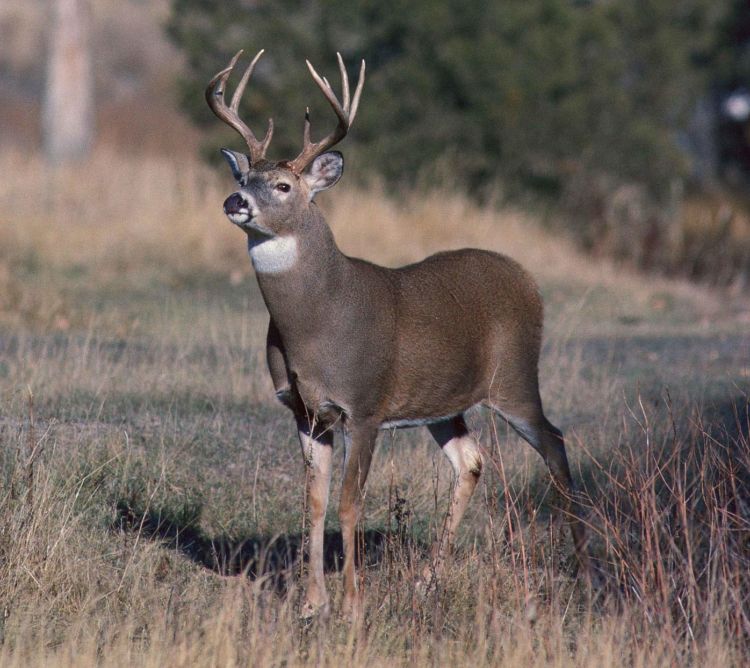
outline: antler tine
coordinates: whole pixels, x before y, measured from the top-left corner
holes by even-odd
[[[325,96],[329,103],[333,108],[340,120],[346,121],[346,115],[339,102],[329,82],[325,78],[320,76],[309,61],[305,61],[312,77]]]
[[[246,69],[235,91],[229,108],[236,113],[238,112],[239,103],[256,64],[265,51],[262,48],[256,55]],[[232,63],[232,68],[236,63],[236,56]],[[242,54],[242,50],[238,53]]]
[[[267,131],[262,141],[258,141],[253,132],[240,118],[238,113],[239,103],[256,64],[265,51],[261,49],[256,55],[245,71],[236,89],[228,108],[224,97],[226,84],[237,62],[244,51],[239,50],[231,60],[228,66],[212,78],[208,85],[205,94],[208,105],[217,117],[234,129],[243,137],[249,149],[251,163],[255,163],[263,159],[273,134],[273,120],[269,119]]]
[[[348,114],[350,103],[350,94],[348,77],[346,71],[342,56],[339,51],[336,53],[342,82],[343,94],[343,108]]]
[[[240,49],[231,60],[228,66],[216,74],[209,83],[205,93],[209,106],[216,114],[215,106],[217,103],[209,99],[209,95],[223,100],[224,91],[226,83],[237,61],[242,54],[244,50]]]
[[[307,167],[313,159],[340,141],[347,133],[354,119],[363,87],[365,74],[365,60],[361,64],[358,82],[353,101],[350,96],[350,89],[343,58],[337,52],[337,58],[342,81],[342,88],[343,106],[336,96],[328,80],[318,74],[310,62],[306,60],[307,67],[312,77],[338,117],[338,123],[335,129],[328,135],[318,142],[312,142],[310,138],[310,126],[309,109],[306,110],[303,134],[303,150],[294,160],[288,162],[289,167],[298,174]]]
[[[309,107],[306,107],[305,114],[305,118],[303,132],[303,145],[307,145],[311,143],[310,136],[311,123],[310,118],[310,111]]]
[[[353,122],[357,112],[364,83],[365,77],[365,67],[366,69],[364,58],[361,63],[357,87],[356,87],[353,99],[351,103],[351,108],[349,112],[349,118],[350,126]]]

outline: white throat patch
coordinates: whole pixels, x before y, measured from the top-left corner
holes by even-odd
[[[248,242],[249,253],[255,272],[270,274],[281,273],[290,269],[296,264],[298,253],[298,246],[296,236],[280,236],[264,240]]]

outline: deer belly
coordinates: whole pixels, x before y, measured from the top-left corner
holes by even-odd
[[[320,422],[329,423],[339,420],[348,412],[340,401],[334,398],[333,394],[319,383],[309,381],[294,373],[294,390],[298,395],[309,418]]]
[[[455,365],[435,365],[430,368],[403,368],[389,397],[387,413],[382,428],[417,426],[442,421],[460,414],[486,397],[486,385],[475,363]]]

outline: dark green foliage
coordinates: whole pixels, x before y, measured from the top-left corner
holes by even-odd
[[[750,83],[750,4],[745,0],[729,0],[730,8],[720,26],[717,54],[717,73],[720,85],[729,89],[742,86],[747,87]]]
[[[188,57],[189,68],[182,89],[185,106],[198,121],[217,125],[201,97],[209,77],[221,68],[237,49],[268,49],[241,110],[260,134],[269,115],[276,119],[277,131],[271,152],[276,157],[293,157],[300,148],[303,108],[313,107],[313,134],[328,131],[334,120],[303,65],[305,57],[337,85],[335,52],[340,49],[354,77],[360,56],[367,60],[368,72],[361,110],[344,150],[363,147],[357,172],[375,171],[408,187],[420,169],[440,162],[457,181],[475,189],[500,178],[511,188],[540,186],[558,193],[572,174],[603,173],[617,181],[637,181],[657,195],[666,191],[671,180],[687,170],[689,157],[679,150],[676,137],[706,84],[704,70],[723,3],[706,0],[613,0],[606,2],[562,0],[515,0],[477,4],[454,0],[331,0],[327,2],[251,0],[174,0],[168,32]]]
[[[745,0],[731,0],[731,9],[721,24],[716,57],[716,83],[719,90],[724,93],[740,90],[747,91],[750,86],[750,4]],[[747,131],[746,122],[736,122],[724,116],[719,131],[719,149],[721,165],[728,180],[738,186],[743,196],[746,191],[747,179],[750,170],[750,137]],[[739,177],[744,174],[744,179]]]

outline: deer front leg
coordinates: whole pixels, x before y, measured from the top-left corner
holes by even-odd
[[[344,566],[343,570],[344,588],[343,613],[355,619],[361,613],[361,603],[358,590],[355,568],[356,538],[356,526],[361,516],[364,487],[370,466],[377,436],[377,426],[367,425],[345,425],[345,443],[346,449],[339,511],[344,551]]]
[[[433,550],[432,564],[425,574],[425,580],[429,582],[442,574],[445,560],[452,550],[457,529],[477,485],[483,465],[483,460],[474,437],[469,432],[463,416],[458,417],[428,426],[430,432],[450,461],[454,471],[454,482],[451,503],[444,530],[437,540]]]
[[[297,419],[299,437],[307,473],[307,490],[310,522],[309,541],[309,560],[308,577],[302,611],[302,617],[310,617],[318,613],[326,616],[329,611],[329,600],[324,581],[324,530],[326,510],[328,503],[332,464],[333,440],[332,429],[312,423],[305,416]]]

